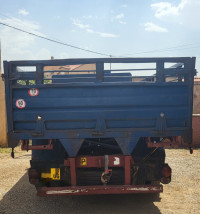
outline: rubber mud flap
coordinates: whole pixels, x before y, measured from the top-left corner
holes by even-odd
[[[17,146],[18,146],[18,145],[20,141],[20,140],[13,136],[14,135],[8,134],[7,136],[8,142],[8,146],[9,148],[13,148]]]

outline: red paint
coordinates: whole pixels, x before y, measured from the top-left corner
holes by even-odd
[[[130,156],[125,156],[125,185],[130,185],[131,181],[131,161],[132,157]]]
[[[26,103],[24,99],[20,99],[16,100],[16,107],[20,109],[22,109],[26,107]]]
[[[28,94],[31,96],[37,96],[39,93],[39,89],[35,88],[31,88],[30,90],[29,88]]]
[[[75,161],[76,163],[76,158],[69,158],[70,166],[71,180],[71,186],[76,186],[76,166]]]
[[[105,166],[105,156],[80,156],[78,157],[65,159],[64,164],[65,166],[69,166],[70,167],[71,177],[71,185],[74,186],[76,185],[76,168],[104,168]],[[130,185],[131,181],[131,165],[134,164],[134,163],[131,156],[117,155],[109,155],[109,162],[108,166],[109,168],[116,167],[123,167],[125,170],[125,185]],[[87,159],[86,160],[86,165],[82,165],[82,162],[81,158]]]
[[[179,142],[177,137],[172,137],[172,140],[168,139],[163,139],[165,140],[161,142],[157,142],[155,143],[150,141],[150,139],[148,136],[147,140],[147,144],[148,148],[157,148],[161,147],[168,148],[179,148],[181,145],[181,143]]]
[[[94,167],[99,168],[104,168],[105,166],[105,156],[80,156],[76,158],[76,168],[90,168]],[[108,167],[124,167],[124,166],[125,160],[124,162],[125,156],[121,155],[109,155],[109,162]],[[82,165],[81,162],[82,164],[81,160],[82,158],[86,158],[87,162],[86,165]],[[66,167],[69,164],[66,159],[65,163]]]
[[[171,177],[165,177],[161,178],[160,182],[161,180],[161,183],[165,184],[169,184],[171,181]]]
[[[35,146],[29,145],[29,144],[28,140],[23,140],[21,147],[22,150],[27,150],[25,151],[32,150],[52,150],[53,148],[52,140],[49,140],[49,143],[46,145],[33,145]]]
[[[164,177],[170,177],[172,173],[172,171],[170,167],[168,166],[164,166],[161,171],[161,175]]]
[[[38,189],[37,194],[39,196],[44,196],[63,195],[88,195],[107,194],[124,194],[143,193],[156,193],[163,192],[163,186],[161,185],[134,185],[136,186],[129,185],[115,186],[103,185],[101,186],[89,186],[63,187],[42,187]]]

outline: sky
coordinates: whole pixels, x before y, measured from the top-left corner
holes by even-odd
[[[0,34],[2,57],[3,60],[29,60],[50,59],[52,55],[55,59],[71,58],[104,57],[111,55],[113,57],[188,57],[193,56],[197,57],[196,69],[200,72],[200,0],[135,0],[50,0],[36,0],[32,1],[22,0],[0,0],[0,23],[4,23],[38,35],[62,42],[85,49],[105,54],[105,56],[92,53],[65,46],[55,43],[12,29],[0,24]]]

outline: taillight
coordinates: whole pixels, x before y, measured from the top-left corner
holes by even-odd
[[[166,164],[162,167],[161,172],[161,177],[160,182],[164,184],[167,184],[171,182],[171,177],[172,171],[170,167],[169,168],[168,164]]]
[[[164,166],[161,171],[162,178],[163,177],[170,177],[172,173],[172,172],[171,168],[167,165],[168,166]]]

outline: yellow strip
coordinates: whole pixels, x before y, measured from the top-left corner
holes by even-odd
[[[56,180],[60,180],[60,168],[51,168],[51,172],[49,173],[41,173],[41,178],[45,179]]]

